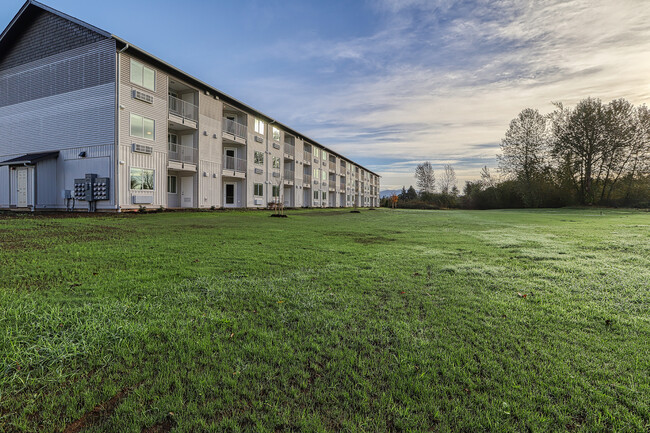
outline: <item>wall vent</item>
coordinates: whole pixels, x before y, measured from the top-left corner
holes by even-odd
[[[133,89],[132,91],[132,95],[133,99],[135,99],[151,104],[153,104],[154,98],[153,96],[144,92],[138,91],[140,90]]]
[[[255,168],[255,174],[263,174],[263,170],[259,168]]]
[[[153,147],[151,146],[143,145],[135,143],[132,143],[132,151],[136,153],[151,154],[153,153]]]
[[[280,145],[277,143],[273,143],[273,147],[276,149],[280,149]]]
[[[263,142],[263,138],[258,136],[256,136],[255,135],[254,140],[257,142],[261,143]]]

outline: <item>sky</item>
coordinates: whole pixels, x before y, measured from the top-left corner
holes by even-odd
[[[238,0],[234,1],[186,0],[127,1],[47,0],[43,3],[121,37],[359,163],[381,175],[382,190],[415,184],[414,173],[416,164],[430,160],[439,174],[446,163],[455,167],[459,183],[480,177],[480,168],[486,165],[496,172],[498,147],[511,119],[527,107],[550,113],[554,101],[570,106],[589,96],[607,101],[624,97],[634,104],[650,103],[650,1],[646,0],[346,0]],[[1,0],[0,27],[6,26],[24,2],[20,0]]]

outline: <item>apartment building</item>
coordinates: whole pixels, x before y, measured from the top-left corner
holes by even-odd
[[[119,211],[146,208],[261,208],[280,201],[287,207],[320,207],[379,206],[379,179],[378,175],[263,113],[195,78],[118,37],[35,1],[27,1],[0,36],[0,208],[43,210],[62,209]]]

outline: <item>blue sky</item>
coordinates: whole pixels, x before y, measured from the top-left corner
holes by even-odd
[[[526,106],[551,112],[553,100],[571,105],[588,96],[609,100],[623,96],[635,104],[650,102],[650,1],[640,0],[476,0],[275,1],[140,0],[102,2],[73,0],[46,0],[46,4],[124,38],[159,57],[357,161],[382,175],[382,189],[414,184],[413,173],[416,164],[429,159],[437,169],[450,162],[456,169],[460,182],[478,177],[481,166],[496,167],[495,155],[510,120]],[[23,4],[22,0],[2,0],[0,26],[4,27]]]

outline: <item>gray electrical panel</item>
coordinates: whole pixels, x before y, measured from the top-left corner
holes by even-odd
[[[99,177],[95,174],[86,174],[84,179],[74,179],[74,198],[77,200],[82,200],[92,202],[102,200],[109,200],[110,196],[110,178]]]

